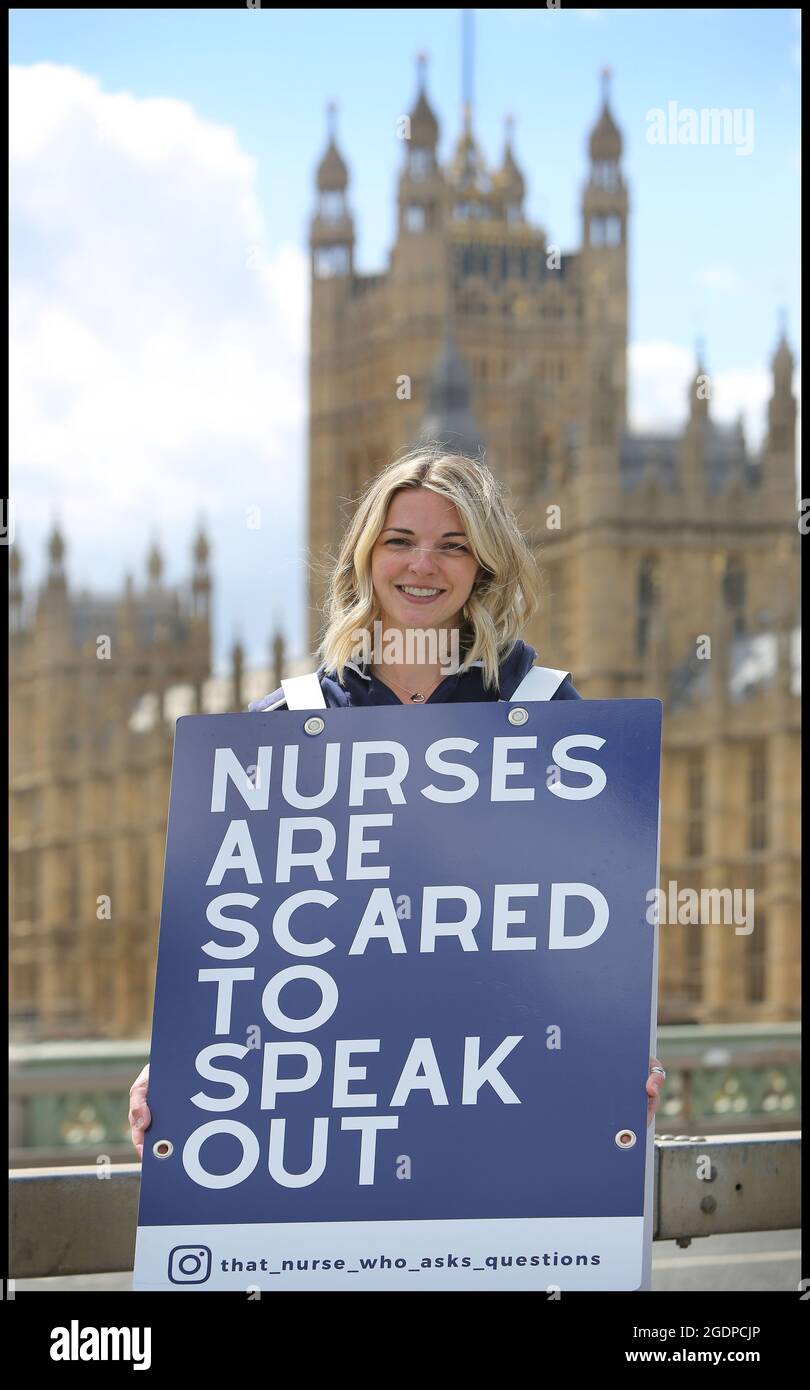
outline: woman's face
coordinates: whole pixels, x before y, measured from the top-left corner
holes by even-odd
[[[406,488],[397,493],[390,503],[382,531],[372,551],[371,567],[374,590],[382,609],[383,627],[461,627],[463,607],[479,574],[483,574],[468,543],[463,523],[455,504],[427,488]],[[403,587],[439,591],[430,597],[419,598],[403,592]]]

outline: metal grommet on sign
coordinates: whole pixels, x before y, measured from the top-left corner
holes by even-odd
[[[170,1157],[174,1150],[173,1144],[167,1140],[159,1140],[153,1144],[152,1149],[154,1156],[158,1158],[166,1158]]]
[[[635,1145],[637,1137],[634,1131],[627,1129],[623,1129],[616,1134],[615,1139],[617,1146],[623,1149],[629,1149]]]
[[[325,728],[324,720],[317,716],[313,716],[305,721],[304,729],[307,734],[314,735],[320,733]]]
[[[508,716],[508,721],[514,725],[521,725],[528,721],[529,716],[528,712],[524,707],[516,706],[509,711]]]

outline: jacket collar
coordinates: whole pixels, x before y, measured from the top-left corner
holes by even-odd
[[[353,670],[365,680],[371,682],[371,676],[367,674],[363,669],[353,662],[347,661],[344,666]],[[483,667],[483,659],[478,659],[471,663],[471,667]]]

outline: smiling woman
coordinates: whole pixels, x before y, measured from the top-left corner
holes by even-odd
[[[424,609],[433,630],[462,626],[464,606],[470,596],[474,583],[483,573],[470,548],[457,507],[450,500],[427,488],[408,488],[397,494],[390,504],[384,527],[372,552],[371,573],[375,591],[381,604],[383,627],[404,629],[414,618],[414,609]]]
[[[307,686],[305,699],[293,680],[249,707],[254,712],[327,706],[333,708],[510,700],[532,672],[541,692],[526,698],[581,699],[566,671],[535,665],[536,651],[520,636],[538,609],[540,585],[536,562],[498,481],[484,464],[433,445],[408,451],[370,481],[358,501],[333,568],[327,573],[323,631],[317,673],[297,678]],[[148,1065],[132,1086],[130,1116],[133,1143],[139,1156],[151,1117],[147,1101]],[[358,642],[369,642],[378,625],[402,641],[375,653],[375,660],[356,660]],[[590,790],[564,784],[548,788],[558,796],[596,795],[600,787],[597,765]],[[457,638],[460,661],[451,675],[441,660],[448,638]],[[663,1076],[657,1073],[648,1077],[649,1119],[654,1115]],[[552,750],[559,766],[568,749]],[[393,914],[389,926],[395,936],[398,920]],[[434,923],[425,940],[442,929]],[[465,949],[476,949],[474,938],[468,938]],[[286,790],[292,792],[293,771]],[[458,936],[460,925],[449,929]]]
[[[496,701],[510,698],[535,665],[536,652],[520,635],[539,607],[540,579],[535,558],[507,501],[501,484],[484,464],[445,450],[436,443],[412,448],[370,480],[356,504],[336,561],[312,561],[326,591],[319,668],[312,675],[308,696],[331,707]],[[568,672],[538,666],[543,675],[543,699],[580,699]],[[280,689],[249,705],[253,712],[289,708],[286,681]]]
[[[388,509],[385,526],[373,549],[371,566],[374,588],[382,609],[381,621],[386,638],[399,634],[403,639],[403,657],[371,666],[378,679],[409,694],[412,702],[422,703],[444,677],[439,656],[440,636],[446,651],[447,635],[460,630],[464,606],[469,598],[474,583],[484,572],[471,551],[457,507],[448,499],[426,488],[407,488],[395,495]],[[428,636],[434,639],[420,663],[407,640],[416,610],[424,610]]]
[[[339,682],[377,623],[389,644],[385,660],[366,661],[370,679],[414,703],[425,703],[448,676],[442,656],[452,636],[462,676],[475,665],[482,667],[483,692],[478,698],[499,698],[499,667],[538,607],[539,581],[535,561],[506,502],[500,484],[485,466],[434,445],[416,448],[390,464],[369,483],[359,501],[330,580],[325,632],[320,648],[325,670],[334,669]],[[417,630],[422,640],[418,650],[413,643]]]

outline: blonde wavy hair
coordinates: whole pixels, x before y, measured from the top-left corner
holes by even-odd
[[[334,671],[342,684],[345,666],[357,649],[358,633],[365,631],[371,640],[374,622],[382,617],[382,609],[373,589],[371,562],[373,548],[384,527],[390,503],[396,493],[405,488],[428,488],[454,503],[462,519],[470,547],[484,573],[477,578],[462,611],[463,624],[459,636],[460,671],[465,672],[480,658],[485,688],[499,688],[499,666],[539,607],[541,591],[540,576],[532,550],[524,539],[501,484],[486,466],[466,456],[446,453],[440,445],[420,444],[389,463],[362,491],[327,580],[322,638],[316,653],[325,671]]]

